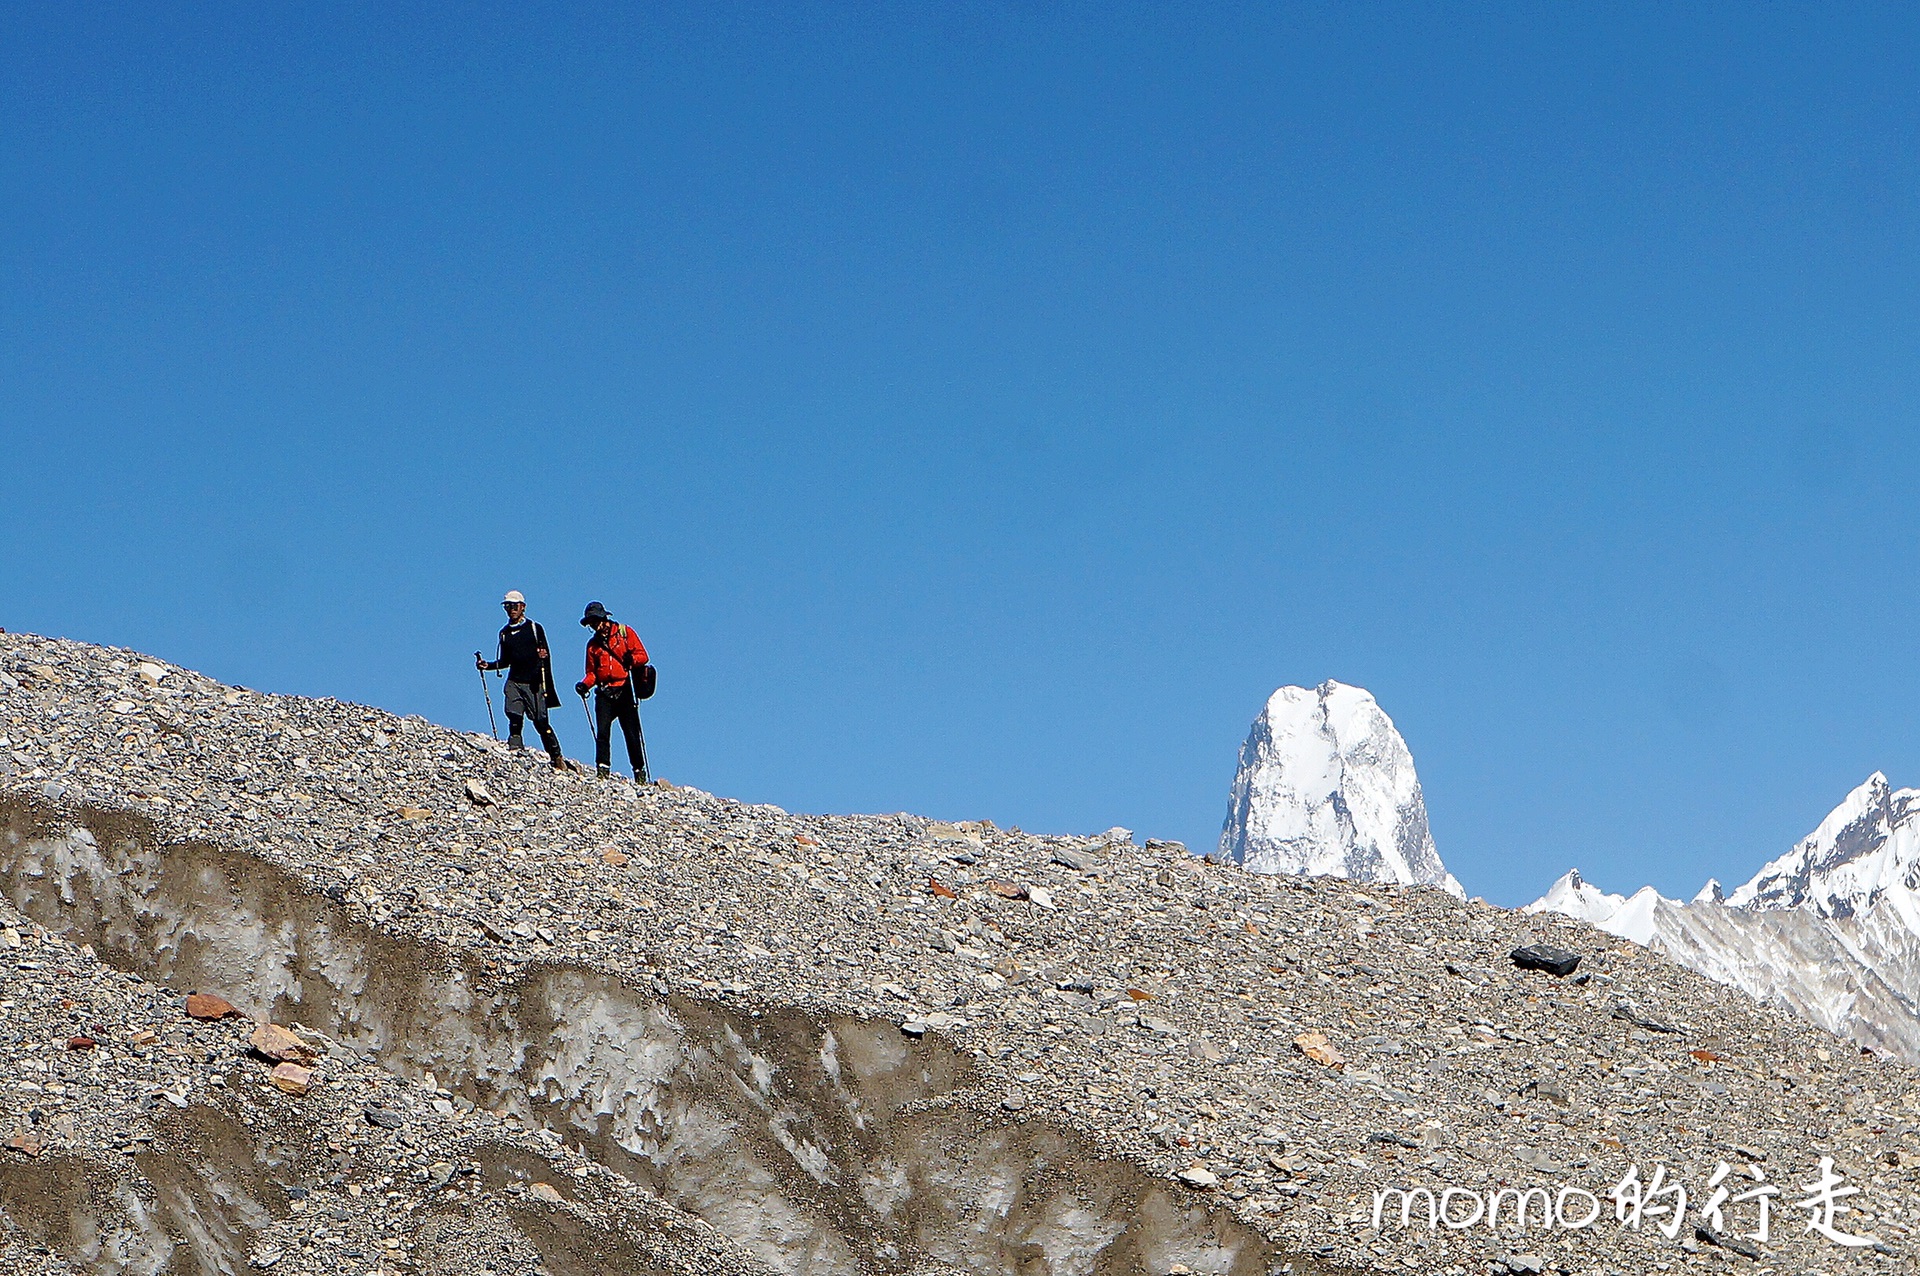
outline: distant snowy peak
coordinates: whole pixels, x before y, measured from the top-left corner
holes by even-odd
[[[1585,882],[1576,868],[1570,870],[1554,883],[1540,899],[1524,907],[1525,913],[1554,912],[1599,925],[1626,903],[1626,897],[1605,892]]]
[[[1710,879],[1691,900],[1692,904],[1720,904],[1748,910],[1803,909],[1831,919],[1858,915],[1891,895],[1904,912],[1920,888],[1920,789],[1892,790],[1883,774],[1876,772],[1849,794],[1815,829],[1788,852],[1762,867],[1752,879],[1728,894],[1716,879]],[[1524,911],[1550,911],[1600,924],[1630,901],[1625,897],[1609,894],[1583,881],[1577,870],[1570,870]]]
[[[1813,832],[1729,895],[1712,879],[1686,904],[1663,898],[1649,886],[1628,897],[1609,894],[1584,882],[1576,870],[1566,874],[1525,911],[1562,913],[1666,954],[1686,966],[1867,1045],[1920,1063],[1920,790],[1892,790],[1883,774],[1875,773],[1846,797]]]
[[[1288,686],[1275,691],[1254,723],[1241,752],[1220,844],[1220,852],[1256,872],[1345,877],[1360,881],[1437,885],[1457,896],[1464,894],[1435,851],[1411,754],[1390,719],[1366,690],[1329,680],[1312,689]]]
[[[1650,946],[1656,933],[1663,909],[1677,906],[1676,902],[1663,897],[1652,886],[1644,886],[1632,895],[1601,924],[1602,929],[1643,946]]]
[[[1584,881],[1576,868],[1559,878],[1540,899],[1523,907],[1522,911],[1532,913],[1553,912],[1577,919],[1638,943],[1647,944],[1654,933],[1654,920],[1661,904],[1673,904],[1648,886],[1629,897],[1606,892]]]
[[[1760,909],[1805,908],[1827,917],[1848,917],[1864,911],[1892,890],[1907,895],[1916,887],[1916,870],[1920,860],[1920,790],[1892,790],[1883,774],[1876,772],[1854,791],[1807,837],[1786,854],[1769,863],[1728,898],[1730,905]]]

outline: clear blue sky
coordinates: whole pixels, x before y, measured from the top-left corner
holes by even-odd
[[[1613,889],[1743,878],[1802,834],[1872,769],[1920,785],[1914,418],[1920,398],[1920,10],[1900,5],[954,5],[560,8],[523,5],[8,5],[0,16],[0,625],[136,647],[260,689],[336,695],[486,730],[470,652],[491,642],[502,589],[523,588],[574,669],[589,597],[637,625],[663,672],[646,720],[659,774],[793,810],[908,810],[1057,832],[1126,826],[1208,848],[1218,834],[1239,741],[1274,686],[1336,678],[1373,689],[1414,748],[1441,853],[1470,890],[1515,904],[1574,863]],[[557,720],[571,752],[586,742],[573,704]]]

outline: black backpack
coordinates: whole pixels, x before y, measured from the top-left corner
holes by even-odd
[[[656,690],[657,678],[657,668],[651,663],[635,666],[632,670],[632,679],[637,700],[645,700],[651,698]]]

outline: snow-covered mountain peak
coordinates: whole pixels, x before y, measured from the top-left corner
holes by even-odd
[[[1312,689],[1284,685],[1271,695],[1243,744],[1220,844],[1221,853],[1257,872],[1342,876],[1356,880],[1438,885],[1456,895],[1464,894],[1435,851],[1411,754],[1389,717],[1366,690],[1330,680]]]
[[[1662,898],[1649,886],[1626,898],[1601,892],[1570,871],[1526,910],[1559,912],[1660,951],[1696,971],[1801,1014],[1863,1044],[1920,1062],[1920,789],[1893,789],[1878,771],[1850,793],[1810,834],[1729,895],[1712,879],[1686,904]]]
[[[1557,880],[1541,898],[1522,910],[1528,912],[1554,912],[1577,918],[1596,925],[1604,921],[1626,902],[1625,896],[1607,893],[1584,881],[1578,869],[1574,867]]]
[[[1635,942],[1646,944],[1654,931],[1654,919],[1661,905],[1672,905],[1675,901],[1667,900],[1649,885],[1629,897],[1606,892],[1584,881],[1577,869],[1571,869],[1554,883],[1541,898],[1523,907],[1522,911],[1531,913],[1552,912],[1578,919]]]
[[[1663,906],[1676,906],[1675,902],[1664,898],[1650,885],[1639,889],[1607,918],[1603,928],[1614,934],[1644,946],[1650,944]]]
[[[1877,771],[1850,793],[1809,835],[1783,855],[1769,863],[1728,897],[1729,905],[1758,909],[1805,908],[1827,917],[1848,917],[1862,912],[1891,891],[1905,895],[1914,888],[1914,872],[1920,862],[1920,790],[1891,789],[1884,775]]]

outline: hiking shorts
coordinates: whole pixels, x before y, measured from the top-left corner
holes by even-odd
[[[546,721],[548,714],[545,698],[540,687],[511,681],[505,684],[504,698],[506,713],[511,717],[531,717],[537,724]]]

